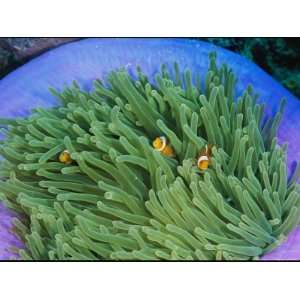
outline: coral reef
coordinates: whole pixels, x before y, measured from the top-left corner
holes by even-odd
[[[200,38],[213,43],[217,45],[238,53],[253,61],[261,67],[280,82],[286,87],[299,97],[300,95],[300,45],[299,38]]]
[[[3,131],[7,138],[1,143],[0,153],[5,159],[1,164],[1,176],[6,179],[0,183],[1,195],[7,206],[28,217],[22,222],[16,219],[15,227],[26,243],[26,249],[19,250],[23,259],[93,260],[97,259],[138,260],[244,260],[255,259],[279,245],[289,232],[299,223],[300,199],[297,182],[299,167],[288,180],[286,161],[286,147],[278,145],[276,136],[283,109],[282,105],[274,117],[265,118],[263,105],[256,103],[257,96],[249,85],[239,98],[235,100],[236,80],[233,72],[225,64],[218,68],[215,55],[211,54],[208,74],[192,74],[188,69],[182,75],[176,63],[173,71],[163,64],[160,73],[155,76],[155,84],[148,81],[147,77],[139,68],[134,81],[125,69],[109,73],[108,84],[96,80],[94,92],[85,92],[75,84],[61,93],[51,90],[61,101],[61,106],[47,109],[37,108],[31,117],[1,120],[8,129]],[[210,165],[204,172],[197,167],[197,155],[208,144],[213,145]],[[159,136],[164,136],[172,150],[173,156],[152,147],[152,142]],[[70,157],[61,159],[64,150]]]

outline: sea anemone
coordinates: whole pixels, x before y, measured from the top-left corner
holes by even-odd
[[[125,69],[116,69],[105,76],[103,82],[96,80],[92,91],[84,90],[76,83],[60,92],[52,88],[52,92],[60,101],[60,105],[52,108],[36,108],[30,116],[12,119],[2,119],[4,138],[0,150],[2,157],[0,191],[5,204],[22,217],[14,220],[14,229],[23,240],[26,247],[18,251],[23,259],[78,260],[244,260],[255,259],[277,247],[298,223],[300,214],[300,198],[297,184],[299,168],[292,168],[292,159],[288,161],[289,170],[294,170],[287,175],[286,158],[286,145],[278,145],[277,131],[283,112],[283,100],[275,116],[274,106],[268,105],[264,114],[264,105],[257,102],[258,96],[250,85],[236,88],[239,78],[235,77],[233,70],[224,63],[219,68],[213,51],[209,56],[209,64],[207,72],[180,71],[181,63],[162,65],[159,74],[138,68],[136,74]],[[210,144],[211,154],[205,169],[199,168],[197,162],[199,155]],[[166,151],[152,142],[163,136]],[[288,100],[287,111],[292,107]]]

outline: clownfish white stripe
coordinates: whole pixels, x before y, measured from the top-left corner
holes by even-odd
[[[200,156],[197,162],[198,166],[202,161],[208,161],[209,160],[208,156],[204,155],[202,156]]]
[[[163,151],[167,145],[167,141],[166,137],[162,136],[160,138],[162,142],[162,146],[156,150],[160,151]]]

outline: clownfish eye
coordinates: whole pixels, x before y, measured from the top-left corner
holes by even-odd
[[[155,139],[152,144],[155,149],[159,149],[160,148],[162,143],[161,142],[160,138],[158,137],[156,138]]]
[[[71,156],[69,151],[68,150],[64,150],[64,151],[60,153],[59,157],[59,161],[66,164],[71,164],[72,162]]]
[[[163,136],[159,137],[155,138],[155,139],[152,144],[155,149],[159,151],[162,151],[166,148],[167,144],[167,139]]]

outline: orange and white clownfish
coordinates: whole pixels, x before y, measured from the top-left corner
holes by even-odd
[[[211,161],[212,149],[213,145],[209,144],[205,146],[205,147],[200,153],[198,157],[197,164],[198,168],[202,171],[203,171],[207,170]]]
[[[71,164],[72,162],[71,156],[69,151],[68,150],[64,150],[64,151],[60,153],[59,157],[59,161],[66,164]]]
[[[168,142],[166,137],[162,136],[161,137],[157,137],[153,142],[152,144],[154,148],[165,155],[169,157],[174,157],[175,155],[173,148],[170,146]]]

